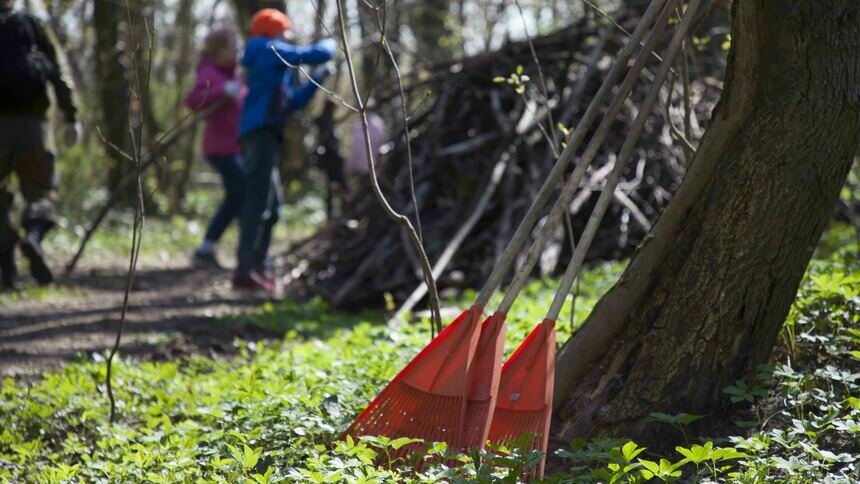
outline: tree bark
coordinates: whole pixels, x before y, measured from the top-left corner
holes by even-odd
[[[192,64],[194,58],[192,51],[193,32],[198,23],[193,13],[193,0],[180,0],[177,10],[176,19],[178,34],[175,39],[178,54],[174,60],[174,83],[182,89],[177,96],[173,111],[173,123],[179,123],[185,114],[185,110],[183,101],[188,83],[188,75],[192,70]],[[169,157],[177,165],[175,171],[178,175],[170,188],[170,213],[177,213],[181,212],[194,164],[194,148],[196,140],[196,130],[191,132],[191,136],[173,150],[174,155]]]
[[[416,39],[416,52],[418,53],[419,61],[438,62],[449,58],[453,50],[450,44],[452,32],[449,20],[450,0],[427,0],[415,6],[411,12],[411,17],[410,27]]]
[[[129,149],[129,84],[124,63],[124,43],[120,43],[120,25],[125,25],[126,13],[119,3],[106,0],[96,0],[93,5],[93,19],[95,34],[95,60],[97,76],[98,96],[100,103],[100,129],[106,141],[114,147],[106,146],[105,150],[115,164],[110,168],[107,182],[109,191],[132,169],[131,163],[117,152],[117,148],[127,153]]]
[[[814,248],[828,222],[860,141],[860,2],[845,0],[827,2],[747,0],[734,3],[732,14],[733,43],[728,62],[725,90],[682,185],[618,282],[600,301],[582,328],[564,346],[558,354],[553,435],[563,438],[622,435],[653,445],[661,440],[660,427],[646,427],[646,416],[654,411],[715,415],[726,409],[722,388],[748,376],[769,358]]]

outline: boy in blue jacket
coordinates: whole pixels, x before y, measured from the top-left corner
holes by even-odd
[[[297,46],[287,42],[284,35],[292,25],[285,14],[275,9],[262,9],[253,16],[251,27],[251,37],[247,43],[242,60],[248,87],[240,122],[239,134],[246,179],[245,199],[240,219],[240,239],[237,253],[238,262],[233,281],[234,288],[259,290],[273,292],[276,288],[274,281],[265,276],[264,267],[274,227],[279,218],[282,199],[278,161],[280,157],[284,122],[289,114],[305,107],[316,92],[317,86],[309,80],[298,85],[293,77],[299,75],[296,69],[289,67],[304,64],[316,65],[325,63],[333,58],[337,46],[333,39],[327,39],[305,46]],[[328,69],[321,67],[314,70],[311,76],[316,83],[322,83],[330,73]]]

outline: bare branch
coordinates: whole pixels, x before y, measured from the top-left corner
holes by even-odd
[[[133,155],[135,166],[137,193],[130,254],[121,314],[115,340],[106,362],[106,378],[105,382],[110,404],[109,422],[113,423],[116,415],[116,404],[112,386],[112,363],[119,349],[128,311],[130,294],[133,283],[140,252],[144,219],[144,206],[141,170],[141,147],[140,143],[143,127],[143,111],[138,107],[137,114],[137,125],[133,127],[130,122],[129,129],[133,150]],[[154,37],[144,17],[144,24],[148,41],[148,48],[146,80],[141,79],[140,62],[137,43],[135,37],[130,3],[126,0],[127,19],[129,24],[130,42],[132,49],[132,62],[135,74],[134,78],[136,85],[134,91],[140,105],[141,95],[148,95],[151,76],[151,68],[153,56]]]
[[[376,167],[365,106],[360,93],[351,55],[345,20],[343,0],[337,0],[338,13],[340,28],[346,61],[353,91],[358,107],[365,140],[365,147],[369,165],[369,173],[371,186],[378,201],[389,218],[404,227],[408,232],[415,250],[418,254],[420,259],[425,278],[429,281],[430,293],[430,302],[435,312],[434,317],[435,331],[441,331],[441,319],[439,315],[439,302],[437,290],[428,258],[416,231],[409,219],[393,209],[385,197],[381,190],[377,176]]]

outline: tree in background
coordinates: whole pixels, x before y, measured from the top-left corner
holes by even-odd
[[[450,44],[453,32],[449,17],[450,13],[450,0],[426,0],[413,7],[409,19],[409,25],[416,39],[416,48],[417,62],[432,62],[446,60],[454,50]]]
[[[860,3],[850,0],[819,3],[794,0],[779,2],[752,0],[733,3],[731,46],[724,93],[682,185],[641,247],[636,252],[619,282],[602,298],[582,328],[563,347],[558,356],[553,434],[562,438],[619,434],[658,444],[661,435],[644,425],[650,411],[712,415],[721,412],[722,388],[749,376],[770,356],[813,251],[834,210],[834,206],[860,143]]]
[[[126,74],[130,71],[125,63],[127,43],[120,40],[121,26],[125,25],[126,13],[123,5],[110,0],[95,0],[93,4],[94,48],[95,55],[96,81],[99,105],[99,128],[106,141],[115,148],[107,148],[112,164],[108,172],[107,185],[109,189],[115,186],[133,167],[117,150],[128,152],[130,147],[129,130],[129,80]]]

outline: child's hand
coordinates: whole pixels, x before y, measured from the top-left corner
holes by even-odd
[[[237,97],[241,91],[241,86],[242,88],[241,82],[235,80],[231,80],[226,82],[224,86],[224,93],[228,96],[233,97]]]
[[[324,64],[319,65],[312,71],[311,75],[317,82],[321,82],[333,74],[336,70],[334,62],[331,61]]]
[[[321,48],[328,50],[332,54],[336,53],[337,48],[337,43],[334,39],[330,38],[326,38],[319,41],[318,44]]]

